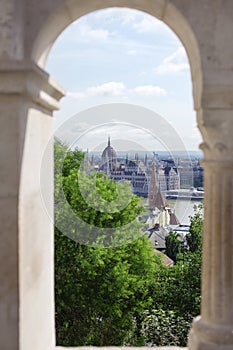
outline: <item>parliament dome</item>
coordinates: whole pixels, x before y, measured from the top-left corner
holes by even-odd
[[[108,139],[108,144],[106,148],[104,150],[102,154],[102,161],[105,162],[110,160],[114,160],[116,161],[117,156],[116,152],[112,146],[111,147],[110,140],[110,136]]]

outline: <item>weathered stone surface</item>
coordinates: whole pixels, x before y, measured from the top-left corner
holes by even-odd
[[[83,350],[99,350],[97,349],[106,350],[147,350],[150,348],[146,347],[118,347],[114,346],[108,347],[99,347],[87,346],[84,346],[80,347],[56,347],[56,350],[63,350],[65,349],[70,350],[74,350],[78,349]],[[185,350],[188,348],[184,347],[168,346],[164,346],[160,347],[151,347],[151,349],[162,350]]]
[[[56,38],[72,21],[89,12],[103,8],[116,6],[129,7],[145,11],[162,20],[178,35],[186,48],[190,63],[192,76],[194,105],[197,112],[197,121],[203,137],[203,142],[206,196],[205,205],[204,250],[202,300],[202,318],[195,321],[190,335],[189,348],[193,350],[233,350],[233,312],[233,187],[233,47],[232,43],[233,27],[233,0],[84,0],[1,0],[0,5],[0,152],[1,159],[0,180],[0,208],[1,230],[0,261],[0,344],[2,349],[41,350],[51,349],[55,346],[53,281],[53,225],[44,209],[40,193],[40,166],[44,150],[52,134],[52,112],[56,109],[63,92],[43,70],[48,53]],[[48,159],[48,197],[52,209],[52,166]],[[52,147],[50,153],[52,163]]]

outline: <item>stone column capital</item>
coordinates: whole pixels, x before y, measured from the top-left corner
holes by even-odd
[[[61,98],[65,96],[65,92],[54,79],[49,76],[49,74],[32,62],[21,63],[19,62],[0,62],[0,79],[1,83],[0,88],[0,94],[2,95],[13,96],[22,95],[35,104],[41,106],[45,108],[51,112],[59,109],[59,102]]]
[[[232,107],[227,109],[225,108],[203,108],[197,111],[198,121],[198,125],[203,137],[203,142],[199,147],[203,152],[205,161],[211,162],[220,162],[225,163],[232,166],[233,142],[233,99],[232,102]],[[233,97],[233,90],[232,92],[232,99]]]
[[[217,164],[220,169],[227,168],[233,168],[233,161],[232,157],[233,151],[233,146],[229,147],[227,143],[222,141],[223,140],[216,140],[216,142],[212,143],[202,142],[199,147],[203,152],[204,154],[204,160],[201,162],[204,167],[207,165],[210,167],[216,167]]]

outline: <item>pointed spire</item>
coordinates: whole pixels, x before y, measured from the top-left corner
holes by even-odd
[[[170,225],[179,225],[180,223],[174,211],[173,213],[171,210],[170,215]]]
[[[156,207],[161,210],[162,209],[163,209],[168,206],[167,202],[163,195],[159,190],[156,195],[155,202],[155,207]]]
[[[147,168],[148,162],[148,157],[146,152],[145,159],[145,165]]]
[[[91,160],[91,164],[93,167],[94,163],[94,154],[92,152]]]
[[[108,136],[108,146],[110,146],[110,136]]]
[[[151,175],[148,194],[149,200],[149,207],[151,208],[155,208],[156,204],[156,198],[158,191],[156,176],[155,164],[153,160],[152,167]]]
[[[149,196],[149,207],[151,208],[155,208],[155,207],[161,210],[167,206],[167,204],[166,200],[160,190],[160,186],[158,186],[157,177],[156,166],[155,161],[153,161],[152,166],[151,178],[150,180],[148,198]]]

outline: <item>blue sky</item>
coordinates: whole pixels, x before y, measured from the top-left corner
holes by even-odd
[[[190,150],[197,150],[201,139],[200,134],[196,126],[195,114],[193,110],[193,105],[191,79],[188,61],[185,51],[176,35],[162,22],[142,12],[134,10],[112,8],[91,13],[79,19],[71,25],[59,36],[52,49],[49,56],[46,69],[67,91],[67,97],[61,101],[61,110],[55,114],[56,127],[72,116],[91,107],[111,103],[123,103],[137,105],[148,108],[158,114],[170,124],[182,139],[186,148]],[[111,124],[111,131],[113,138],[117,138],[117,130],[114,135]],[[102,135],[108,134],[107,126]]]

